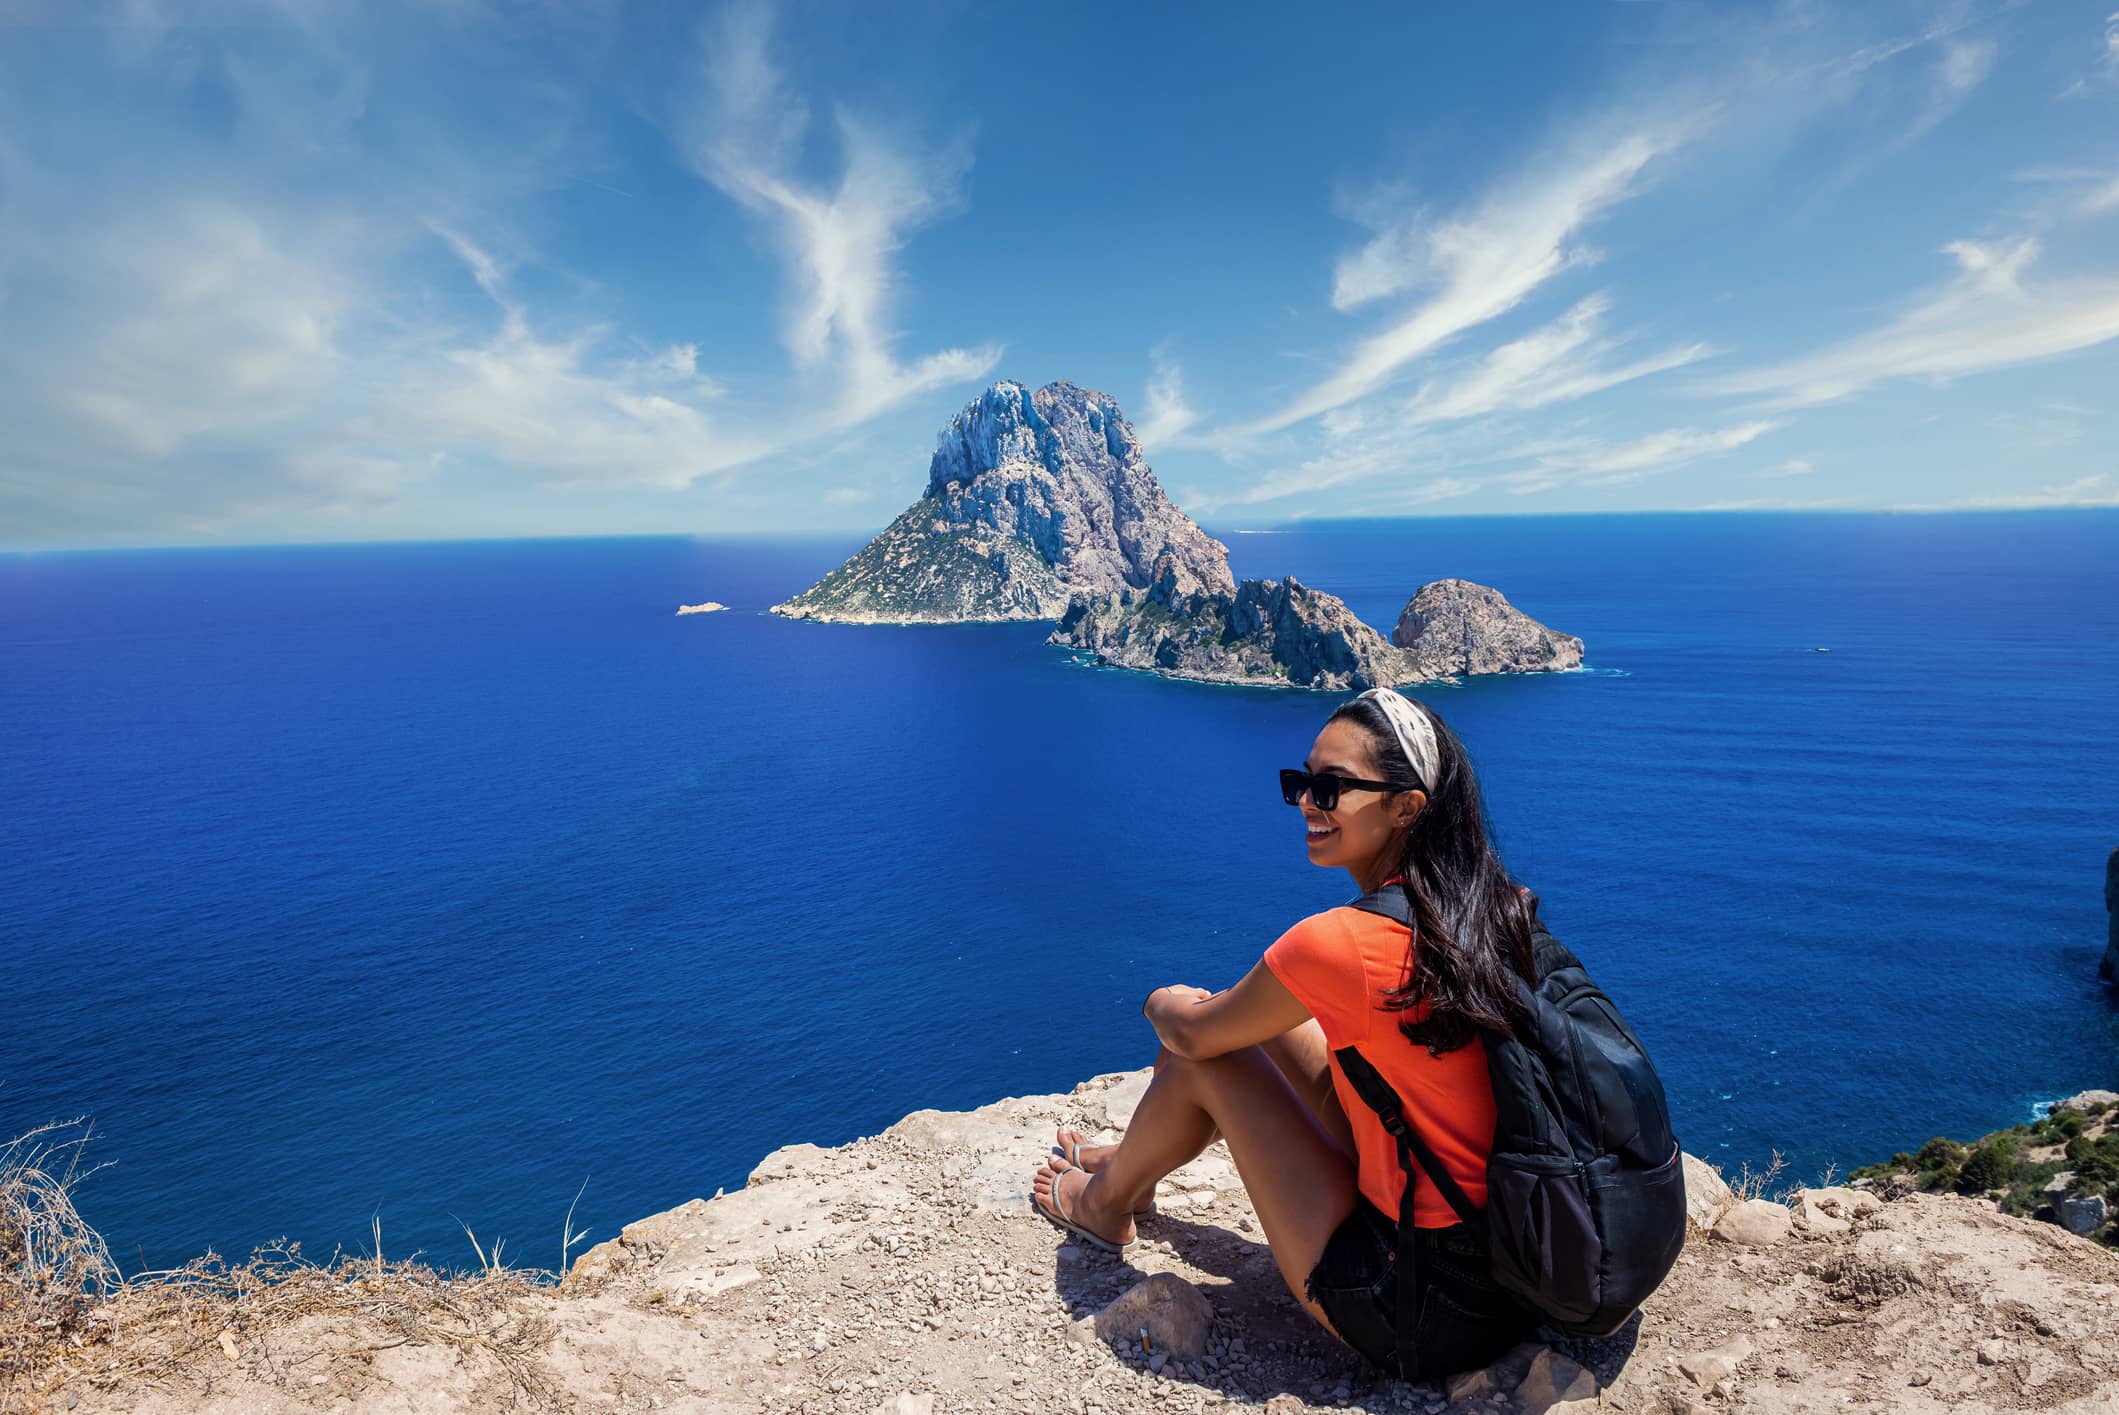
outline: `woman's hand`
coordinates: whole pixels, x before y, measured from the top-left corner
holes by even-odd
[[[1182,1029],[1181,1012],[1212,996],[1207,990],[1187,985],[1169,985],[1155,990],[1145,999],[1142,1010],[1162,1043],[1177,1051],[1176,1038]]]
[[[1214,995],[1208,990],[1186,985],[1169,985],[1149,993],[1143,1007],[1143,1013],[1154,1020],[1159,1002],[1163,1005],[1195,1003]]]
[[[1186,985],[1172,985],[1153,991],[1144,1002],[1143,1011],[1163,1045],[1179,1056],[1201,1059],[1220,1055],[1283,1033],[1308,1020],[1310,1014],[1261,962],[1233,988],[1220,993]]]
[[[1188,987],[1183,983],[1173,983],[1168,987],[1156,987],[1140,1005],[1140,1013],[1155,1030],[1155,1035],[1167,1044],[1171,1041],[1168,1028],[1173,1009],[1194,1004],[1203,998],[1211,998],[1215,995],[1203,987]]]

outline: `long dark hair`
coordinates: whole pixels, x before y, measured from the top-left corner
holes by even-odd
[[[1424,789],[1428,801],[1407,831],[1400,868],[1406,881],[1414,928],[1406,983],[1385,994],[1385,1006],[1400,1012],[1426,1002],[1424,1018],[1399,1024],[1407,1038],[1437,1055],[1466,1046],[1481,1030],[1512,1037],[1527,1016],[1511,974],[1535,984],[1532,937],[1537,898],[1521,890],[1503,866],[1490,838],[1480,787],[1463,743],[1431,708],[1415,703],[1434,726],[1438,760],[1434,781],[1421,781],[1381,706],[1357,697],[1340,706],[1327,721],[1347,720],[1371,739],[1381,778],[1397,790]]]

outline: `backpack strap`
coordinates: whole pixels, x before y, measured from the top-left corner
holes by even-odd
[[[1400,1097],[1358,1050],[1350,1045],[1333,1052],[1344,1074],[1365,1103],[1377,1113],[1385,1129],[1396,1141],[1407,1184],[1402,1203],[1401,1227],[1404,1237],[1410,1237],[1413,1187],[1417,1168],[1426,1173],[1461,1220],[1475,1224],[1483,1215],[1406,1118]]]
[[[1387,1131],[1397,1140],[1401,1161],[1407,1175],[1406,1208],[1409,1216],[1415,1157],[1453,1209],[1466,1222],[1475,1222],[1481,1213],[1405,1118],[1402,1101],[1393,1088],[1356,1049],[1350,1046],[1333,1052],[1347,1078],[1366,1104],[1377,1113]],[[1411,907],[1402,880],[1395,877],[1373,893],[1351,902],[1347,905],[1411,925]]]
[[[1394,1351],[1401,1379],[1410,1375],[1406,1360],[1406,1346],[1416,1334],[1419,1311],[1419,1282],[1415,1259],[1416,1250],[1415,1199],[1416,1173],[1409,1144],[1411,1135],[1395,1092],[1352,1046],[1333,1053],[1349,1080],[1366,1103],[1376,1109],[1396,1141],[1405,1184],[1400,1200],[1395,1246],[1397,1309],[1393,1323]],[[1356,1205],[1362,1203],[1357,1184]]]

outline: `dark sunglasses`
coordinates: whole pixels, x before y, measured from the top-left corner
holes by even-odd
[[[1279,775],[1282,795],[1285,802],[1292,806],[1299,806],[1302,793],[1306,788],[1316,809],[1327,811],[1334,809],[1343,790],[1360,789],[1388,792],[1399,789],[1386,782],[1339,776],[1329,772],[1311,773],[1298,769],[1281,769]]]

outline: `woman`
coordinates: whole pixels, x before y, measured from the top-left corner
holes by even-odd
[[[1178,985],[1152,992],[1143,1008],[1162,1043],[1152,1079],[1120,1144],[1096,1148],[1067,1126],[1033,1182],[1039,1211],[1101,1247],[1123,1249],[1160,1179],[1224,1137],[1284,1279],[1315,1321],[1381,1368],[1416,1380],[1486,1365],[1537,1324],[1490,1280],[1484,1225],[1464,1224],[1425,1176],[1414,1193],[1420,1299],[1412,1331],[1399,1331],[1394,1241],[1404,1178],[1393,1139],[1348,1083],[1332,1052],[1355,1045],[1404,1100],[1407,1116],[1474,1204],[1483,1207],[1495,1111],[1481,1033],[1511,1035],[1522,1014],[1510,973],[1530,978],[1534,898],[1510,881],[1488,838],[1477,782],[1462,744],[1431,710],[1386,688],[1344,702],[1319,731],[1302,771],[1282,772],[1284,797],[1303,811],[1310,863],[1345,869],[1363,895],[1397,879],[1407,886],[1414,927],[1344,906],[1307,917],[1284,933],[1236,986],[1218,994]]]

